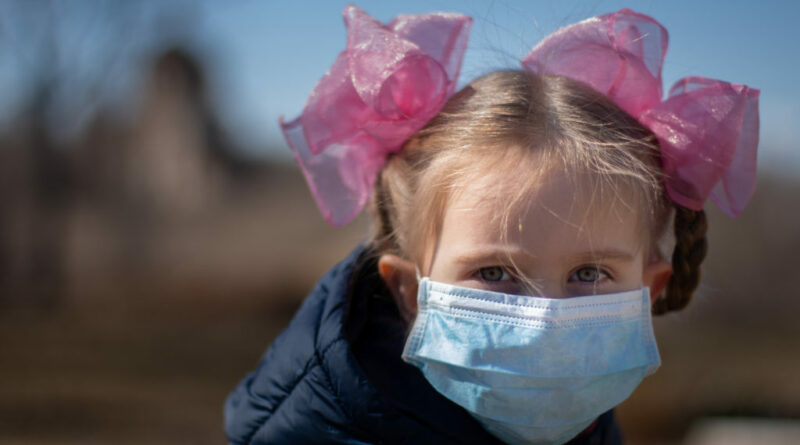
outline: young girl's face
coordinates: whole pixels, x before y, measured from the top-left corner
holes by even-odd
[[[649,286],[655,296],[669,276],[669,265],[663,261],[647,258],[647,230],[642,230],[635,200],[623,190],[600,192],[589,186],[587,179],[579,176],[570,178],[560,169],[550,168],[538,173],[531,173],[531,169],[517,167],[517,172],[499,171],[487,172],[481,179],[464,184],[450,199],[445,209],[441,230],[426,271],[431,280],[467,287],[507,293],[555,298],[612,293]],[[537,178],[518,204],[508,209],[509,202],[518,192],[523,174],[537,174]],[[501,224],[505,212],[508,216],[506,224]]]

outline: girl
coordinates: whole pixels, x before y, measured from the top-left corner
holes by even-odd
[[[660,362],[649,315],[684,308],[695,289],[706,248],[703,203],[710,195],[728,214],[737,215],[753,192],[757,132],[757,89],[703,78],[682,79],[661,101],[661,65],[667,45],[666,29],[649,17],[625,9],[561,29],[537,45],[522,61],[523,70],[492,72],[453,94],[471,20],[458,14],[405,15],[383,26],[353,6],[346,8],[347,47],[313,91],[301,117],[282,126],[327,221],[338,225],[352,219],[371,196],[372,237],[323,278],[257,367],[228,398],[225,409],[227,438],[234,443],[566,443],[621,443],[613,411]],[[666,262],[661,241],[670,226],[676,238],[670,262]]]

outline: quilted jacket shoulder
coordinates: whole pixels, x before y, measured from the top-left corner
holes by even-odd
[[[225,407],[226,433],[231,443],[242,444],[273,443],[310,443],[319,438],[326,438],[327,442],[340,438],[344,440],[355,435],[352,419],[359,407],[343,403],[342,397],[365,382],[358,374],[331,372],[341,366],[351,370],[350,356],[343,351],[348,348],[341,328],[344,298],[329,298],[331,292],[342,286],[352,268],[354,261],[345,261],[334,268],[321,280],[304,302],[289,325],[275,341],[260,361],[256,370],[248,375],[228,398]]]

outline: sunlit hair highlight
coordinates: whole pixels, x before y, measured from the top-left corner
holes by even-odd
[[[651,255],[663,256],[656,248],[669,222],[672,206],[664,191],[656,138],[645,128],[606,97],[580,83],[564,77],[538,75],[516,70],[493,72],[474,81],[451,98],[442,111],[388,160],[376,183],[370,208],[374,224],[371,247],[376,254],[392,253],[410,260],[424,268],[430,259],[432,247],[437,239],[448,200],[453,198],[465,184],[491,171],[508,171],[521,165],[531,166],[531,174],[519,176],[519,186],[514,196],[504,196],[505,211],[498,214],[498,220],[487,222],[509,228],[511,210],[525,202],[525,196],[541,175],[549,169],[559,169],[578,184],[585,184],[578,178],[590,178],[586,186],[593,206],[608,206],[610,201],[635,208],[644,246]],[[677,309],[688,303],[688,297],[682,296],[663,308],[659,312]],[[693,234],[705,241],[705,225],[702,232]]]

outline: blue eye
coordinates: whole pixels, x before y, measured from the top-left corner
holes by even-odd
[[[607,274],[597,267],[593,266],[589,267],[582,267],[573,273],[569,280],[573,282],[592,283],[596,282],[607,276]]]
[[[501,267],[497,266],[492,266],[479,269],[478,274],[482,280],[489,282],[496,282],[509,279],[509,275],[506,270]]]

